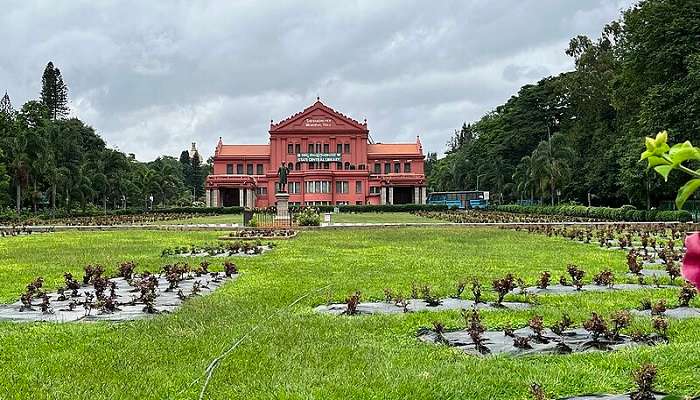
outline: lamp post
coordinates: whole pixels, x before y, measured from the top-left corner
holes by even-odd
[[[479,191],[479,181],[480,177],[484,176],[485,175],[487,174],[479,174],[478,176],[477,174],[476,187],[476,191]]]

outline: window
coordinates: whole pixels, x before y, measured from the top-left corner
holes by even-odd
[[[267,187],[260,187],[256,188],[256,194],[259,195],[267,195]]]
[[[323,169],[329,169],[330,167],[330,162],[323,162]]]
[[[288,163],[287,168],[291,171],[295,170],[294,169],[294,165],[292,163]]]
[[[291,194],[299,194],[300,192],[301,185],[300,182],[288,182],[288,192]]]
[[[330,181],[306,181],[305,183],[306,189],[306,193],[330,193]]]
[[[301,145],[297,143],[297,144],[294,145],[295,149],[295,153],[301,153]]]
[[[295,170],[301,170],[301,162],[296,162],[295,165]]]
[[[355,193],[362,193],[362,181],[355,181]]]
[[[358,166],[358,170],[365,170],[365,166],[366,168],[365,164],[359,164]]]
[[[380,192],[380,187],[378,186],[371,186],[370,189],[370,194],[379,194]]]
[[[336,162],[336,170],[342,170],[343,164],[342,166],[342,162]]]
[[[263,164],[257,164],[257,175],[263,175],[264,173],[264,169]]]
[[[349,162],[345,162],[344,169],[346,170],[350,170],[350,164]]]
[[[320,143],[316,143],[316,153],[321,153],[321,145]]]
[[[233,164],[227,164],[226,167],[226,174],[231,175],[233,174]]]
[[[347,143],[345,144],[344,145],[344,152],[346,153],[350,153],[350,145],[351,144]]]
[[[330,152],[329,148],[329,144],[323,144],[323,153],[328,153]]]
[[[341,143],[338,143],[337,146],[337,150],[336,152],[340,154],[341,152],[342,154],[343,147]]]
[[[310,143],[308,146],[308,153],[313,153],[314,151],[314,144]]]
[[[236,169],[237,172],[235,172],[239,175],[242,175],[243,173],[243,164],[237,164]]]
[[[406,162],[405,164],[404,162],[404,172],[407,173],[411,173],[411,164],[410,162]]]
[[[394,163],[394,173],[400,173],[401,171],[401,164],[399,162],[395,162],[397,163]]]
[[[347,194],[348,192],[348,181],[337,181],[336,184],[336,193],[343,194]]]
[[[247,175],[253,175],[253,172],[254,168],[253,164],[247,164]]]
[[[336,204],[338,206],[345,206],[349,205],[349,202],[347,201],[337,201]]]
[[[391,164],[389,163],[385,163],[384,166],[384,173],[387,174],[391,173]]]
[[[381,164],[379,163],[374,163],[374,174],[381,174]]]
[[[316,162],[310,162],[308,163],[309,169],[316,169]]]
[[[354,204],[359,205],[363,205],[363,201],[356,201],[356,203]]]
[[[287,148],[288,154],[293,154],[293,144],[288,144]]]

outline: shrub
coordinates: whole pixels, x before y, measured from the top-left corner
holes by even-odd
[[[591,333],[593,342],[598,342],[599,338],[607,334],[608,332],[608,327],[606,321],[595,312],[593,312],[590,319],[586,320],[583,325],[585,330]]]
[[[615,340],[619,339],[619,335],[622,329],[626,328],[631,324],[632,317],[629,311],[621,310],[616,312],[611,315],[611,321],[613,325],[612,332],[612,336]]]
[[[657,398],[653,391],[653,384],[657,374],[657,371],[655,366],[651,364],[643,364],[640,368],[633,372],[633,378],[637,387],[637,391],[633,393],[630,397],[631,400],[653,400]]]
[[[481,285],[480,281],[476,278],[473,278],[472,281],[471,291],[474,299],[474,303],[477,304],[481,302]]]
[[[657,332],[658,335],[665,339],[667,338],[667,332],[669,325],[669,323],[667,319],[662,316],[658,315],[659,316],[655,316],[652,320],[652,325],[653,329]]]
[[[541,289],[547,289],[550,283],[551,277],[551,275],[549,271],[543,271],[540,275],[540,276],[538,280],[537,287]]]
[[[343,314],[350,315],[355,315],[357,312],[357,308],[360,302],[361,294],[359,291],[357,291],[347,298],[346,299],[346,309]]]
[[[300,212],[296,214],[294,214],[298,225],[303,226],[320,226],[321,221],[321,217],[319,213],[318,209],[310,207],[302,208]]]
[[[485,331],[485,327],[481,321],[479,312],[475,307],[470,311],[463,310],[462,315],[465,321],[467,331],[475,346],[478,351],[483,354],[487,353],[488,349],[484,346],[483,342],[484,342],[483,334]]]
[[[504,298],[506,294],[507,294],[515,288],[515,279],[513,275],[509,273],[503,278],[492,281],[492,285],[493,289],[497,292],[497,300],[495,304],[498,306],[501,306]]]
[[[545,206],[499,205],[492,208],[497,211],[522,214],[551,215],[598,219],[612,221],[648,221],[671,222],[676,221],[685,222],[692,221],[692,216],[690,212],[684,210],[676,211],[646,210],[633,210],[626,208],[591,207],[571,205]]]
[[[571,277],[572,279],[573,285],[577,288],[575,289],[579,290],[582,288],[583,284],[582,279],[585,274],[585,271],[570,263],[567,267],[567,271]]]
[[[614,278],[614,274],[611,270],[606,269],[593,277],[593,281],[596,285],[603,286],[607,286],[612,288],[615,280]]]
[[[690,303],[697,293],[697,289],[692,285],[686,282],[681,289],[678,297],[679,301],[679,305],[682,307],[688,307]]]
[[[133,261],[129,261],[127,262],[121,263],[119,266],[119,276],[124,278],[125,279],[132,279],[134,271],[135,271],[136,265]]]

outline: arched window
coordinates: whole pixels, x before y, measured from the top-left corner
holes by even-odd
[[[294,170],[294,165],[292,163],[288,163],[288,168],[291,172],[292,171]]]
[[[299,171],[297,170],[301,170],[301,162],[296,162],[295,169],[295,170]]]
[[[345,162],[344,167],[345,170],[350,170],[350,164],[349,162]]]

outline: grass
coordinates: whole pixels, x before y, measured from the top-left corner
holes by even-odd
[[[136,398],[145,399],[197,399],[201,381],[192,385],[213,358],[260,323],[260,327],[219,365],[204,398],[218,399],[245,398],[258,399],[424,399],[429,398],[526,399],[530,382],[540,382],[551,397],[596,392],[623,392],[632,389],[630,372],[642,362],[654,362],[659,368],[658,389],[689,395],[700,395],[699,339],[700,321],[671,322],[671,344],[604,354],[598,353],[551,357],[539,356],[525,358],[493,357],[479,360],[449,348],[418,343],[415,331],[441,319],[450,329],[464,326],[458,311],[401,315],[342,317],[315,314],[311,308],[328,300],[340,302],[353,290],[361,290],[364,299],[381,299],[386,287],[408,294],[412,281],[430,284],[439,295],[451,295],[457,280],[477,275],[487,289],[491,279],[513,271],[533,284],[541,270],[551,270],[555,281],[570,262],[587,270],[587,282],[594,273],[610,266],[620,275],[626,270],[624,253],[521,232],[487,229],[413,227],[302,232],[295,240],[279,241],[277,249],[257,258],[234,258],[242,271],[241,277],[210,296],[189,301],[180,311],[149,320],[115,324],[0,324],[0,399]],[[82,277],[82,265],[100,262],[113,270],[117,262],[133,259],[139,264],[138,270],[154,269],[179,259],[160,259],[161,248],[215,239],[217,232],[128,232],[59,233],[0,239],[0,301],[11,302],[33,276],[44,275],[49,286],[59,285],[61,272],[68,270]],[[549,326],[566,311],[579,323],[595,310],[607,315],[617,309],[635,307],[643,297],[664,298],[676,305],[674,290],[539,297],[535,310],[514,312],[502,310],[482,313],[487,327],[523,326],[534,313],[542,314]],[[313,293],[291,309],[284,308],[298,297]],[[491,291],[484,290],[488,300],[495,297]],[[648,320],[635,323],[647,329]],[[221,271],[220,259],[213,264]],[[330,289],[313,292],[329,284]]]
[[[336,213],[331,216],[331,221],[335,223],[430,223],[441,222],[432,219],[419,216],[404,212],[386,212],[382,213]]]
[[[200,216],[191,218],[179,219],[164,221],[159,221],[155,224],[167,225],[186,224],[237,224],[241,225],[243,222],[243,214],[224,214],[222,215]]]

